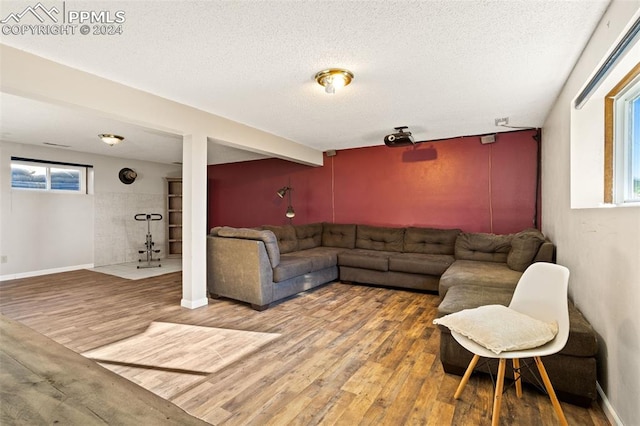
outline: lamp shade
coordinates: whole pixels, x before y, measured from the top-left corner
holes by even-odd
[[[277,192],[277,194],[279,198],[284,198],[284,197],[286,194],[291,188],[290,188],[286,186],[282,188],[280,188]]]
[[[287,218],[291,219],[295,217],[295,212],[292,206],[290,205],[289,205],[285,214]]]

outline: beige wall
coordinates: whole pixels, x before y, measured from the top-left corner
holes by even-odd
[[[0,255],[6,257],[6,263],[0,263],[0,280],[10,279],[65,270],[135,261],[139,259],[138,250],[143,248],[146,234],[146,223],[135,221],[132,217],[138,213],[160,213],[165,215],[165,176],[180,176],[180,166],[124,159],[51,148],[28,144],[18,144],[0,141]],[[91,195],[55,194],[11,189],[10,156],[93,165],[94,187]],[[165,221],[153,223],[152,233],[161,257],[165,257]],[[139,175],[132,185],[124,185],[119,181],[118,172],[123,167],[133,168]]]
[[[157,130],[183,135],[183,298],[180,305],[193,309],[207,304],[206,291],[206,166],[208,137],[221,144],[261,154],[317,166],[324,164],[322,152],[283,138],[218,116],[86,73],[16,49],[0,44],[1,92],[94,112],[107,117]]]
[[[605,407],[612,421],[628,425],[640,424],[640,316],[640,207],[572,208],[572,191],[585,190],[575,179],[576,171],[584,173],[587,167],[597,167],[600,175],[603,162],[602,149],[589,144],[583,144],[575,137],[579,132],[572,122],[572,101],[633,20],[639,16],[640,1],[613,1],[587,46],[545,122],[543,131],[542,181],[543,211],[542,218],[543,230],[558,246],[558,263],[568,266],[571,271],[569,294],[594,327],[599,337],[599,383],[606,396]],[[602,184],[592,188],[602,202]],[[603,134],[595,134],[602,142]],[[600,101],[593,98],[589,102]]]

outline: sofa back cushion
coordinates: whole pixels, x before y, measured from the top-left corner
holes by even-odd
[[[321,246],[322,242],[322,232],[323,228],[321,223],[312,224],[300,225],[294,226],[296,234],[298,241],[298,246],[299,250],[309,249]]]
[[[221,227],[217,227],[215,235],[220,237],[248,239],[262,241],[265,245],[266,250],[272,267],[274,268],[278,266],[280,262],[280,251],[276,237],[273,232],[266,230],[260,230],[245,228]]]
[[[456,238],[455,249],[455,255],[456,259],[494,262],[501,262],[506,263],[508,254],[511,247],[511,240],[514,235],[500,235],[484,233],[462,233]]]
[[[403,248],[404,234],[404,228],[375,227],[375,226],[358,225],[356,235],[356,248],[374,250],[385,251],[402,252]]]
[[[269,230],[273,232],[277,240],[279,248],[281,254],[285,254],[299,250],[298,241],[294,227],[292,225],[276,226],[267,225],[262,227],[265,230]]]
[[[329,247],[347,248],[351,249],[355,248],[356,234],[356,225],[352,224],[345,224],[323,223],[322,226],[322,246]]]
[[[404,252],[428,254],[454,255],[455,244],[457,237],[462,230],[456,229],[439,229],[427,228],[409,227],[405,229],[404,238]]]
[[[519,232],[513,236],[511,243],[511,248],[508,253],[507,260],[507,264],[511,269],[522,272],[532,263],[537,254],[540,247],[545,240],[543,235],[539,230],[531,228]]]

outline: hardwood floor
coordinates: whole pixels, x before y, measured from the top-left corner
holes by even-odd
[[[439,331],[432,323],[438,302],[436,295],[337,283],[333,283],[285,301],[262,312],[254,311],[246,305],[227,300],[210,300],[207,307],[191,310],[180,307],[181,276],[179,272],[142,280],[132,281],[85,270],[0,283],[0,312],[80,353],[141,333],[153,321],[159,321],[282,334],[280,338],[250,355],[214,374],[205,377],[170,398],[172,402],[209,423],[229,425],[317,425],[352,425],[361,424],[392,425],[490,425],[493,386],[487,375],[473,375],[459,401],[452,399],[460,377],[444,374],[439,361]],[[526,425],[557,424],[553,408],[548,398],[525,385],[523,398],[518,400],[512,387],[505,392],[501,414],[501,425]],[[606,418],[597,403],[588,409],[561,403],[570,425],[607,425]]]
[[[118,425],[144,425],[205,426],[209,424],[190,415],[176,405],[120,376],[101,367],[92,361],[18,322],[0,314],[0,334],[3,340],[0,349],[0,425],[81,425],[85,426]]]

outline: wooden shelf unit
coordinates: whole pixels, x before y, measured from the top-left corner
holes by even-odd
[[[167,184],[167,244],[167,257],[174,258],[182,256],[182,178],[166,178]]]

